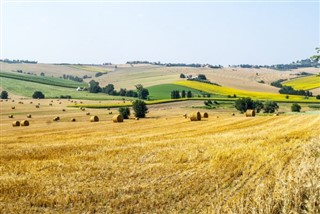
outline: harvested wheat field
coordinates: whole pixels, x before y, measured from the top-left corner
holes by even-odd
[[[298,212],[319,213],[320,183],[320,145],[319,132],[320,119],[319,115],[301,115],[259,116],[247,118],[239,113],[232,117],[230,112],[210,112],[210,117],[205,120],[193,122],[181,116],[183,108],[165,105],[152,112],[156,105],[151,108],[147,118],[138,120],[130,119],[122,123],[113,123],[107,110],[89,110],[100,117],[100,122],[90,124],[88,116],[78,109],[69,109],[65,114],[57,108],[52,112],[47,110],[54,107],[44,106],[40,110],[26,104],[23,110],[32,113],[31,125],[27,127],[12,127],[12,121],[25,117],[25,113],[17,114],[13,120],[7,116],[11,111],[8,104],[4,104],[2,113],[0,153],[0,213],[28,213],[32,212],[67,213],[186,213],[281,213]],[[58,122],[51,122],[57,111],[62,119]],[[70,118],[77,118],[77,123],[71,123]]]

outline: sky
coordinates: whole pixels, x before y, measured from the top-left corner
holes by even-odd
[[[35,60],[42,63],[93,63],[97,64],[109,62],[117,64],[135,60],[145,60],[153,62],[192,63],[231,65],[240,64],[255,64],[260,65],[285,63],[308,58],[315,53],[315,47],[320,47],[319,28],[320,22],[319,17],[320,3],[316,1],[285,2],[265,1],[196,2],[171,1],[161,2],[136,2],[124,1],[120,2],[86,1],[60,1],[54,2],[1,0],[1,58]]]

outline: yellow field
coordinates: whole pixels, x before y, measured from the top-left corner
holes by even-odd
[[[314,76],[302,77],[303,78],[298,78],[284,82],[283,81],[283,85],[290,86],[297,90],[308,90],[318,88],[320,88],[320,76],[316,75],[312,75]]]
[[[192,88],[206,92],[215,94],[228,95],[232,95],[236,94],[239,97],[250,97],[256,99],[270,99],[280,101],[289,101],[304,100],[304,96],[290,95],[289,94],[289,99],[285,99],[286,94],[278,94],[274,93],[262,92],[248,91],[231,88],[220,86],[213,85],[205,83],[194,81],[179,81],[174,83],[176,84]],[[317,100],[313,97],[308,99],[309,100],[315,101]]]
[[[0,213],[94,213],[274,213],[319,213],[320,183],[320,144],[320,115],[304,115],[260,116],[253,118],[246,118],[242,115],[231,116],[233,110],[219,111],[209,111],[209,118],[198,122],[191,122],[181,115],[195,110],[187,107],[198,103],[194,100],[188,104],[175,103],[150,106],[148,118],[137,121],[130,119],[118,124],[112,123],[109,112],[117,110],[93,109],[84,111],[66,107],[71,102],[53,100],[53,106],[49,106],[50,100],[33,100],[33,104],[29,104],[30,100],[23,100],[24,104],[9,102],[1,102],[0,185]],[[32,114],[29,127],[11,127],[11,121],[25,119],[28,113]],[[84,115],[87,111],[100,117],[101,122],[93,123],[88,122],[90,116]],[[60,116],[62,121],[56,122],[52,121],[53,116]],[[12,120],[6,116],[11,113],[15,115]],[[76,118],[78,122],[69,122],[72,117]],[[40,108],[36,109],[34,104],[40,102]],[[10,106],[17,106],[14,111]],[[65,112],[60,110],[66,108]]]

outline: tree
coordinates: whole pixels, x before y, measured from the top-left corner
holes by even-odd
[[[6,91],[2,91],[0,97],[2,99],[8,99],[8,92]]]
[[[311,59],[316,62],[320,61],[320,49],[318,46],[316,49],[317,54],[312,56]]]
[[[198,77],[199,80],[207,80],[206,76],[203,74],[199,74]]]
[[[187,98],[192,98],[192,96],[193,96],[191,91],[188,91],[187,94]]]
[[[46,73],[42,72],[41,71],[40,76],[45,76],[45,74]]]
[[[126,89],[121,88],[119,92],[120,97],[121,96],[125,96],[126,94]]]
[[[277,111],[279,108],[278,104],[274,101],[266,101],[264,105],[264,113],[274,113],[276,109]]]
[[[140,84],[139,84],[135,86],[137,90],[138,94],[138,97],[141,99],[147,99],[147,98],[149,94],[149,93],[148,89],[142,88],[144,87]]]
[[[90,93],[98,93],[102,91],[101,87],[99,86],[99,82],[97,82],[93,80],[92,79],[89,83],[89,89],[88,89]]]
[[[178,90],[174,90],[172,91],[171,92],[171,99],[179,99],[180,98],[180,94]]]
[[[264,107],[264,105],[261,101],[257,100],[258,101],[254,101],[254,108],[258,114]]]
[[[182,98],[185,98],[186,97],[186,93],[185,90],[182,90],[181,95]]]
[[[291,111],[294,112],[300,112],[301,108],[301,106],[295,103],[293,103],[291,107]]]
[[[181,73],[180,76],[180,78],[186,78],[185,74]]]
[[[102,92],[110,95],[113,93],[114,89],[114,85],[112,84],[108,84],[108,85],[103,88],[102,87]]]
[[[239,99],[235,101],[235,108],[242,113],[243,113],[248,109],[254,109],[254,101],[249,97],[245,97],[247,98],[239,98]]]
[[[40,91],[35,91],[32,96],[32,98],[37,99],[44,99],[45,97],[45,95]]]
[[[316,99],[320,99],[320,95],[318,95],[317,94]]]
[[[139,118],[144,118],[147,113],[148,113],[148,109],[145,102],[141,100],[136,100],[132,103],[133,105],[134,115]]]
[[[120,107],[119,110],[118,109],[120,116],[121,114],[124,119],[128,119],[130,115],[130,109],[127,107]]]

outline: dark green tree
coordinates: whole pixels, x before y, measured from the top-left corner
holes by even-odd
[[[258,101],[254,101],[254,108],[258,114],[264,107],[264,105],[261,101],[257,100]]]
[[[180,78],[186,78],[186,77],[182,72],[180,75]]]
[[[186,93],[185,90],[182,90],[181,95],[182,98],[185,98],[186,97]]]
[[[45,95],[40,91],[35,91],[32,96],[32,98],[37,99],[44,99],[45,97]]]
[[[118,111],[119,111],[119,115],[120,113],[124,119],[128,119],[130,115],[130,109],[127,107],[120,107]]]
[[[102,91],[101,87],[99,86],[99,82],[97,82],[93,80],[92,79],[89,83],[89,87],[88,89],[90,93],[98,93]]]
[[[193,96],[191,91],[188,91],[187,94],[187,98],[192,98],[192,96]]]
[[[132,103],[133,105],[134,115],[139,118],[144,118],[147,113],[148,113],[148,109],[145,102],[141,100],[136,100]]]
[[[248,109],[254,109],[254,102],[250,97],[246,97],[244,98],[239,98],[239,99],[235,101],[235,108],[242,113],[243,113]]]
[[[113,93],[114,89],[114,85],[113,84],[110,84],[106,85],[106,86],[102,88],[102,92],[110,95]]]
[[[264,105],[264,109],[263,107],[264,113],[274,113],[275,111],[279,109],[279,108],[278,104],[274,101],[266,101]]]
[[[180,97],[180,92],[178,90],[174,90],[172,91],[171,92],[171,99],[179,99]]]
[[[125,96],[126,94],[126,89],[121,88],[119,92],[120,97],[121,96]]]
[[[291,107],[291,111],[294,112],[300,112],[301,108],[301,106],[295,103],[293,103]]]
[[[6,91],[2,91],[0,95],[0,98],[3,99],[8,99],[8,92]]]
[[[206,76],[203,74],[199,74],[198,77],[199,80],[207,80]]]
[[[143,87],[141,84],[139,84],[135,86],[137,90],[138,94],[138,97],[141,99],[147,99],[149,94],[149,93],[148,89],[144,88]]]

